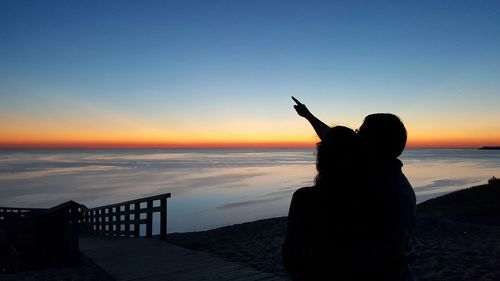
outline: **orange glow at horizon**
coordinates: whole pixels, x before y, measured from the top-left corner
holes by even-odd
[[[27,142],[20,142],[16,143],[0,143],[0,148],[80,148],[84,149],[99,148],[150,148],[314,148],[315,143],[305,142],[203,142],[205,143],[197,142],[184,143],[168,142],[43,142],[39,143]]]
[[[236,140],[225,140],[186,141],[155,141],[133,140],[129,141],[111,140],[107,141],[101,140],[96,140],[74,141],[76,140],[64,141],[49,140],[41,141],[0,141],[0,148],[36,148],[62,148],[80,148],[84,149],[99,148],[187,148],[314,148],[317,140],[313,139],[291,140],[287,141],[269,140],[254,140],[248,141]],[[407,144],[407,148],[478,148],[484,146],[496,146],[500,145],[500,139],[495,140],[493,139],[410,139]]]
[[[408,140],[407,147],[418,148],[477,148],[485,146],[500,146],[500,133],[492,134],[487,134],[480,132],[464,131],[460,132],[449,132],[446,134],[443,133],[439,134],[430,132],[426,134],[410,134]]]
[[[239,120],[235,119],[222,122],[194,123],[183,123],[185,126],[165,125],[146,120],[132,120],[119,116],[109,117],[109,115],[99,114],[94,117],[80,118],[31,117],[3,113],[0,125],[0,148],[314,148],[319,139],[315,135],[308,123],[293,119],[276,120],[271,123],[262,119],[252,120]],[[494,124],[480,129],[470,126],[450,128],[449,124],[437,123],[432,123],[433,127],[424,127],[422,122],[408,122],[407,125],[409,134],[407,148],[476,148],[484,146],[500,146],[500,132]],[[351,123],[346,125],[354,127]]]
[[[194,134],[176,134],[172,133],[168,136],[156,134],[146,134],[142,135],[136,134],[115,134],[106,136],[101,134],[92,135],[67,135],[59,134],[32,136],[28,134],[21,134],[5,136],[0,135],[0,148],[225,148],[243,148],[247,147],[264,148],[268,147],[271,148],[283,147],[298,148],[314,147],[318,139],[312,136],[308,137],[303,137],[295,135],[235,134],[233,135],[229,134],[205,135],[200,133]]]

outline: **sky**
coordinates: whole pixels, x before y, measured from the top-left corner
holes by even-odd
[[[318,141],[307,121],[296,115],[290,96],[296,96],[319,118],[329,125],[343,125],[358,128],[366,115],[376,112],[390,112],[399,115],[409,132],[408,147],[474,147],[500,144],[500,1],[490,1],[217,1],[7,1],[0,1],[0,147],[52,147],[255,146],[309,146]]]

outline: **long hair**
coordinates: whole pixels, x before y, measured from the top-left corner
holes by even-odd
[[[331,186],[340,183],[344,183],[353,180],[363,163],[361,159],[364,150],[361,141],[356,132],[349,128],[342,126],[337,126],[330,129],[321,141],[317,145],[317,155],[316,166],[317,174],[315,180],[315,185],[323,187]]]

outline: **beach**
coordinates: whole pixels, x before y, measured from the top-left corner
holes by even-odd
[[[417,280],[500,280],[500,216],[500,185],[497,181],[489,184],[473,187],[455,192],[418,204],[416,212],[416,223],[412,234],[411,243],[412,251],[417,257],[411,267]],[[169,235],[168,240],[173,243],[194,250],[205,251],[228,260],[244,263],[260,270],[282,276],[286,275],[282,265],[281,250],[286,230],[287,217],[280,217],[229,226],[201,232],[175,233]]]
[[[500,181],[492,178],[488,184],[477,186],[453,192],[418,204],[416,211],[416,222],[410,241],[411,251],[417,258],[410,266],[417,280],[442,280],[446,281],[459,280],[500,280],[500,218]],[[287,225],[287,217],[276,217],[222,227],[206,231],[175,233],[168,234],[167,241],[182,247],[207,254],[231,262],[251,267],[257,270],[286,278],[281,257],[281,252]],[[78,266],[66,268],[54,268],[37,271],[30,271],[0,276],[2,280],[64,280],[85,281],[89,280],[108,281],[114,280],[112,276],[86,257],[82,256],[82,263]]]
[[[456,191],[418,204],[416,210],[416,222],[411,237],[410,245],[416,258],[411,267],[417,280],[500,280],[500,218],[500,180],[492,178],[487,184]],[[276,217],[222,227],[206,231],[175,233],[168,234],[167,241],[188,249],[201,252],[278,276],[286,277],[281,258],[281,252],[287,225],[287,217]],[[79,266],[64,268],[55,268],[2,275],[0,280],[69,280],[80,281],[95,280],[110,281],[114,278],[83,255]]]
[[[71,267],[51,268],[40,270],[33,270],[8,274],[0,274],[0,280],[5,281],[62,281],[60,280],[69,281],[114,281],[113,277],[106,272],[90,260],[82,255],[81,262],[78,266]]]

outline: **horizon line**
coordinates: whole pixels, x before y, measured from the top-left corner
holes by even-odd
[[[0,143],[0,149],[4,150],[27,149],[282,149],[315,148],[317,142],[227,142],[197,143],[182,144],[178,143],[151,143],[143,142],[139,143],[127,142],[49,142],[35,143],[31,142],[11,143]],[[405,147],[411,149],[476,149],[487,146],[497,146],[495,145],[459,144],[459,145],[451,143],[448,145],[440,143],[435,145],[418,143],[414,144],[410,143]]]

